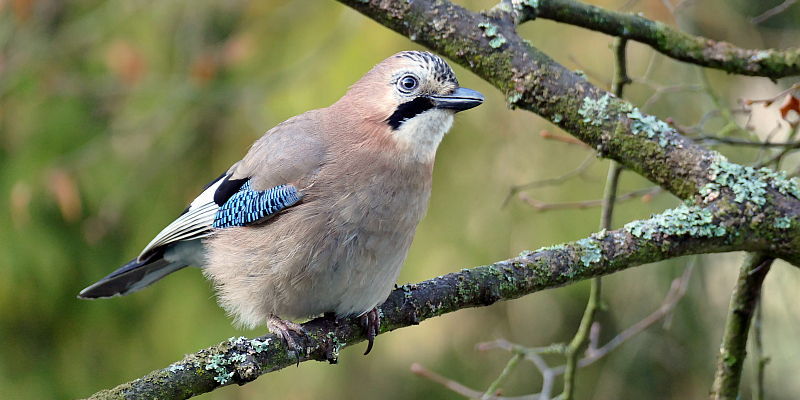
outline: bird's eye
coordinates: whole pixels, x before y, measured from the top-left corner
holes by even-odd
[[[416,77],[409,75],[407,75],[398,80],[397,84],[399,89],[404,92],[410,92],[418,87],[419,83]]]

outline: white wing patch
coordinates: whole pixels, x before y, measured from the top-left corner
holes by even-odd
[[[144,249],[139,256],[140,262],[146,254],[155,249],[166,244],[182,240],[189,240],[202,238],[210,235],[213,231],[213,223],[219,207],[214,201],[214,194],[224,179],[220,179],[202,192],[196,199],[192,201],[187,212],[183,214],[160,232]]]

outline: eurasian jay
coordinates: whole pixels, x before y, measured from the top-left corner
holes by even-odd
[[[355,83],[342,98],[329,107],[297,115],[271,129],[253,144],[246,156],[206,187],[178,218],[159,233],[136,258],[81,292],[78,297],[88,299],[122,296],[143,289],[171,273],[190,265],[201,267],[204,274],[214,282],[221,306],[242,326],[252,328],[264,323],[296,353],[297,345],[289,331],[303,336],[302,326],[285,319],[307,318],[333,311],[338,317],[360,315],[369,339],[368,354],[380,324],[376,306],[386,300],[397,278],[418,225],[425,214],[431,191],[433,165],[437,147],[453,122],[454,113],[480,105],[485,99],[479,92],[461,87],[447,62],[428,52],[406,51],[388,57]]]

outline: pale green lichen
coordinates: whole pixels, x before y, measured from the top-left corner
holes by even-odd
[[[413,297],[413,294],[412,294],[410,285],[407,284],[400,287],[404,294],[404,298],[409,299]]]
[[[511,93],[513,94],[508,95],[507,100],[509,103],[509,104],[513,105],[520,100],[521,100],[522,96],[522,93],[518,92]]]
[[[760,169],[765,176],[770,179],[773,186],[776,189],[781,193],[785,195],[790,195],[796,198],[800,199],[800,189],[798,188],[798,184],[795,178],[787,178],[785,171],[781,171],[775,172],[765,168]]]
[[[330,355],[332,360],[338,360],[340,350],[343,344],[336,334],[333,332],[328,332],[327,335],[328,338],[331,342],[332,346],[330,350]]]
[[[533,254],[546,251],[558,251],[566,249],[564,244],[558,244],[556,245],[546,246],[532,252],[526,251],[520,254],[520,257],[525,257],[531,254]]]
[[[604,120],[608,120],[610,117],[608,113],[608,107],[610,99],[609,94],[606,94],[598,100],[595,100],[590,97],[586,96],[578,112],[583,117],[583,122],[596,126],[602,125]]]
[[[709,176],[710,182],[700,189],[700,193],[706,203],[711,202],[719,196],[721,188],[726,187],[733,191],[735,196],[734,201],[738,203],[750,202],[762,206],[766,204],[767,187],[771,185],[776,190],[785,195],[790,195],[800,199],[800,193],[797,182],[793,179],[787,179],[784,171],[774,172],[766,168],[757,169],[747,166],[743,166],[729,162],[724,156],[717,153],[709,167]]]
[[[574,70],[573,73],[584,80],[588,80],[588,78],[585,72],[581,70],[577,69],[579,70]]]
[[[561,114],[557,113],[553,115],[552,120],[556,124],[561,122],[563,120],[563,116]]]
[[[225,358],[224,355],[218,354],[211,356],[205,367],[206,370],[213,370],[215,373],[214,380],[221,384],[226,384],[234,375],[235,371],[228,372],[225,366],[231,364],[230,360]]]
[[[179,364],[173,364],[169,366],[168,370],[173,373],[178,372],[176,371],[184,370],[184,366]]]
[[[726,235],[726,228],[713,223],[714,217],[708,209],[682,204],[674,209],[668,210],[661,214],[655,215],[648,220],[641,220],[633,221],[625,225],[624,229],[634,236],[650,240],[654,234],[661,234],[667,236],[671,236],[690,235],[696,237],[720,237]]]
[[[235,371],[228,372],[227,366],[237,363],[244,363],[247,359],[247,353],[260,353],[268,350],[271,339],[261,340],[257,338],[250,340],[243,336],[237,337],[232,337],[228,339],[230,350],[227,354],[220,354],[210,355],[206,362],[205,369],[215,373],[214,380],[221,384],[225,384],[229,382],[235,373]],[[183,369],[176,366],[176,369]],[[170,367],[171,372],[174,368]]]
[[[478,27],[484,29],[485,33],[487,37],[495,37],[498,31],[498,27],[496,25],[489,23],[480,23],[479,22]]]
[[[494,48],[498,48],[502,46],[506,41],[506,39],[502,36],[495,36],[489,43],[490,47]]]
[[[775,220],[774,227],[780,229],[787,229],[791,228],[791,223],[792,225],[791,219],[788,217],[782,217]]]
[[[261,341],[257,338],[256,338],[249,341],[250,346],[258,353],[259,353],[263,352],[267,350],[271,339],[269,338],[263,341]]]
[[[620,112],[629,112],[633,111],[635,107],[629,102],[625,101],[622,101],[619,106],[618,108]]]
[[[598,262],[602,260],[602,248],[598,242],[594,240],[586,238],[587,239],[581,239],[575,243],[579,246],[577,249],[578,254],[580,254],[581,260],[585,267],[588,267],[590,264]]]
[[[644,133],[650,139],[654,138],[658,133],[659,137],[659,144],[661,147],[665,147],[670,144],[676,145],[680,144],[676,141],[673,141],[672,135],[674,131],[667,123],[651,115],[644,115],[638,108],[634,108],[626,115],[634,121],[631,124],[631,131],[635,136]],[[629,103],[625,108],[631,107]]]
[[[498,28],[496,25],[489,23],[479,23],[477,27],[484,29],[485,34],[488,38],[492,38],[488,44],[493,48],[499,48],[507,41],[502,35],[498,33]]]
[[[539,4],[539,0],[512,0],[511,4],[514,10],[518,12],[525,12],[530,15],[531,19],[535,18],[538,11]],[[499,4],[503,4],[506,2],[502,2]],[[527,6],[528,10],[524,10]]]

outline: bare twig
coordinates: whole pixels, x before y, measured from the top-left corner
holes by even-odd
[[[562,175],[555,178],[550,178],[515,186],[512,187],[504,200],[501,204],[501,208],[504,208],[512,197],[516,194],[525,189],[531,189],[545,186],[558,185],[566,181],[575,176],[582,174],[588,167],[595,158],[595,153],[591,153],[577,168]]]
[[[484,394],[480,392],[467,387],[457,382],[444,377],[426,369],[421,365],[417,363],[413,363],[411,366],[411,370],[413,373],[439,384],[462,396],[470,398],[484,398]],[[496,396],[490,396],[484,399],[487,400],[495,400],[500,398]]]
[[[750,140],[724,137],[720,137],[712,135],[702,135],[692,138],[696,141],[706,144],[724,144],[734,146],[761,147],[773,148],[774,147],[800,147],[800,142],[771,142],[768,140],[763,142]]]
[[[601,358],[626,341],[662,319],[667,318],[675,307],[684,296],[688,287],[694,265],[690,263],[687,266],[682,277],[673,280],[670,290],[659,308],[647,317],[636,324],[630,327],[612,339],[601,348],[587,350],[587,356],[579,361],[579,367],[587,366]]]
[[[773,8],[768,10],[760,15],[755,17],[751,19],[751,24],[758,24],[774,16],[779,14],[797,1],[795,0],[785,0],[783,3]]]
[[[764,400],[764,374],[766,364],[770,361],[769,357],[764,356],[762,337],[763,311],[761,299],[764,295],[759,295],[756,306],[753,323],[752,345],[753,351],[752,359],[756,377],[753,382],[752,389],[752,398],[755,400]]]
[[[689,262],[682,276],[673,280],[670,289],[660,307],[648,316],[619,334],[604,345],[598,348],[597,343],[600,327],[598,323],[593,323],[590,333],[590,345],[584,357],[577,361],[577,367],[582,368],[590,365],[600,359],[625,342],[661,320],[666,319],[685,295],[688,287],[693,269],[693,263]],[[543,386],[538,398],[543,399],[550,399],[550,391],[555,377],[564,374],[566,366],[549,367],[540,354],[554,354],[563,353],[566,346],[562,344],[550,347],[528,348],[509,342],[503,339],[478,344],[477,348],[482,351],[499,348],[519,355],[523,355],[525,359],[532,362],[543,375]],[[451,381],[440,377],[439,383]]]
[[[630,79],[636,83],[644,84],[655,90],[654,94],[649,97],[641,108],[645,110],[649,109],[654,104],[666,93],[695,92],[699,92],[703,91],[702,86],[694,84],[688,85],[682,85],[664,86],[646,78],[642,77],[634,77]]]
[[[766,99],[756,99],[758,100],[747,99],[743,100],[743,105],[748,106],[754,104],[763,103],[765,107],[768,107],[778,100],[785,97],[788,94],[800,90],[800,84],[796,83],[789,88],[785,90],[780,92],[774,96],[770,98]]]
[[[507,378],[519,362],[524,356],[520,354],[515,354],[509,361],[504,369],[498,378],[492,383],[484,394],[481,399],[486,400],[495,395],[500,386]]]
[[[540,131],[540,135],[543,139],[547,139],[564,142],[565,143],[579,145],[585,148],[591,148],[587,144],[571,136],[557,135],[545,130]]]
[[[520,194],[520,200],[534,207],[535,211],[563,210],[564,209],[582,209],[594,207],[598,207],[603,205],[603,199],[575,202],[553,203],[544,203],[531,198],[524,192]],[[647,201],[663,191],[660,187],[650,187],[629,192],[615,198],[616,203],[622,202],[641,197],[643,201]]]

